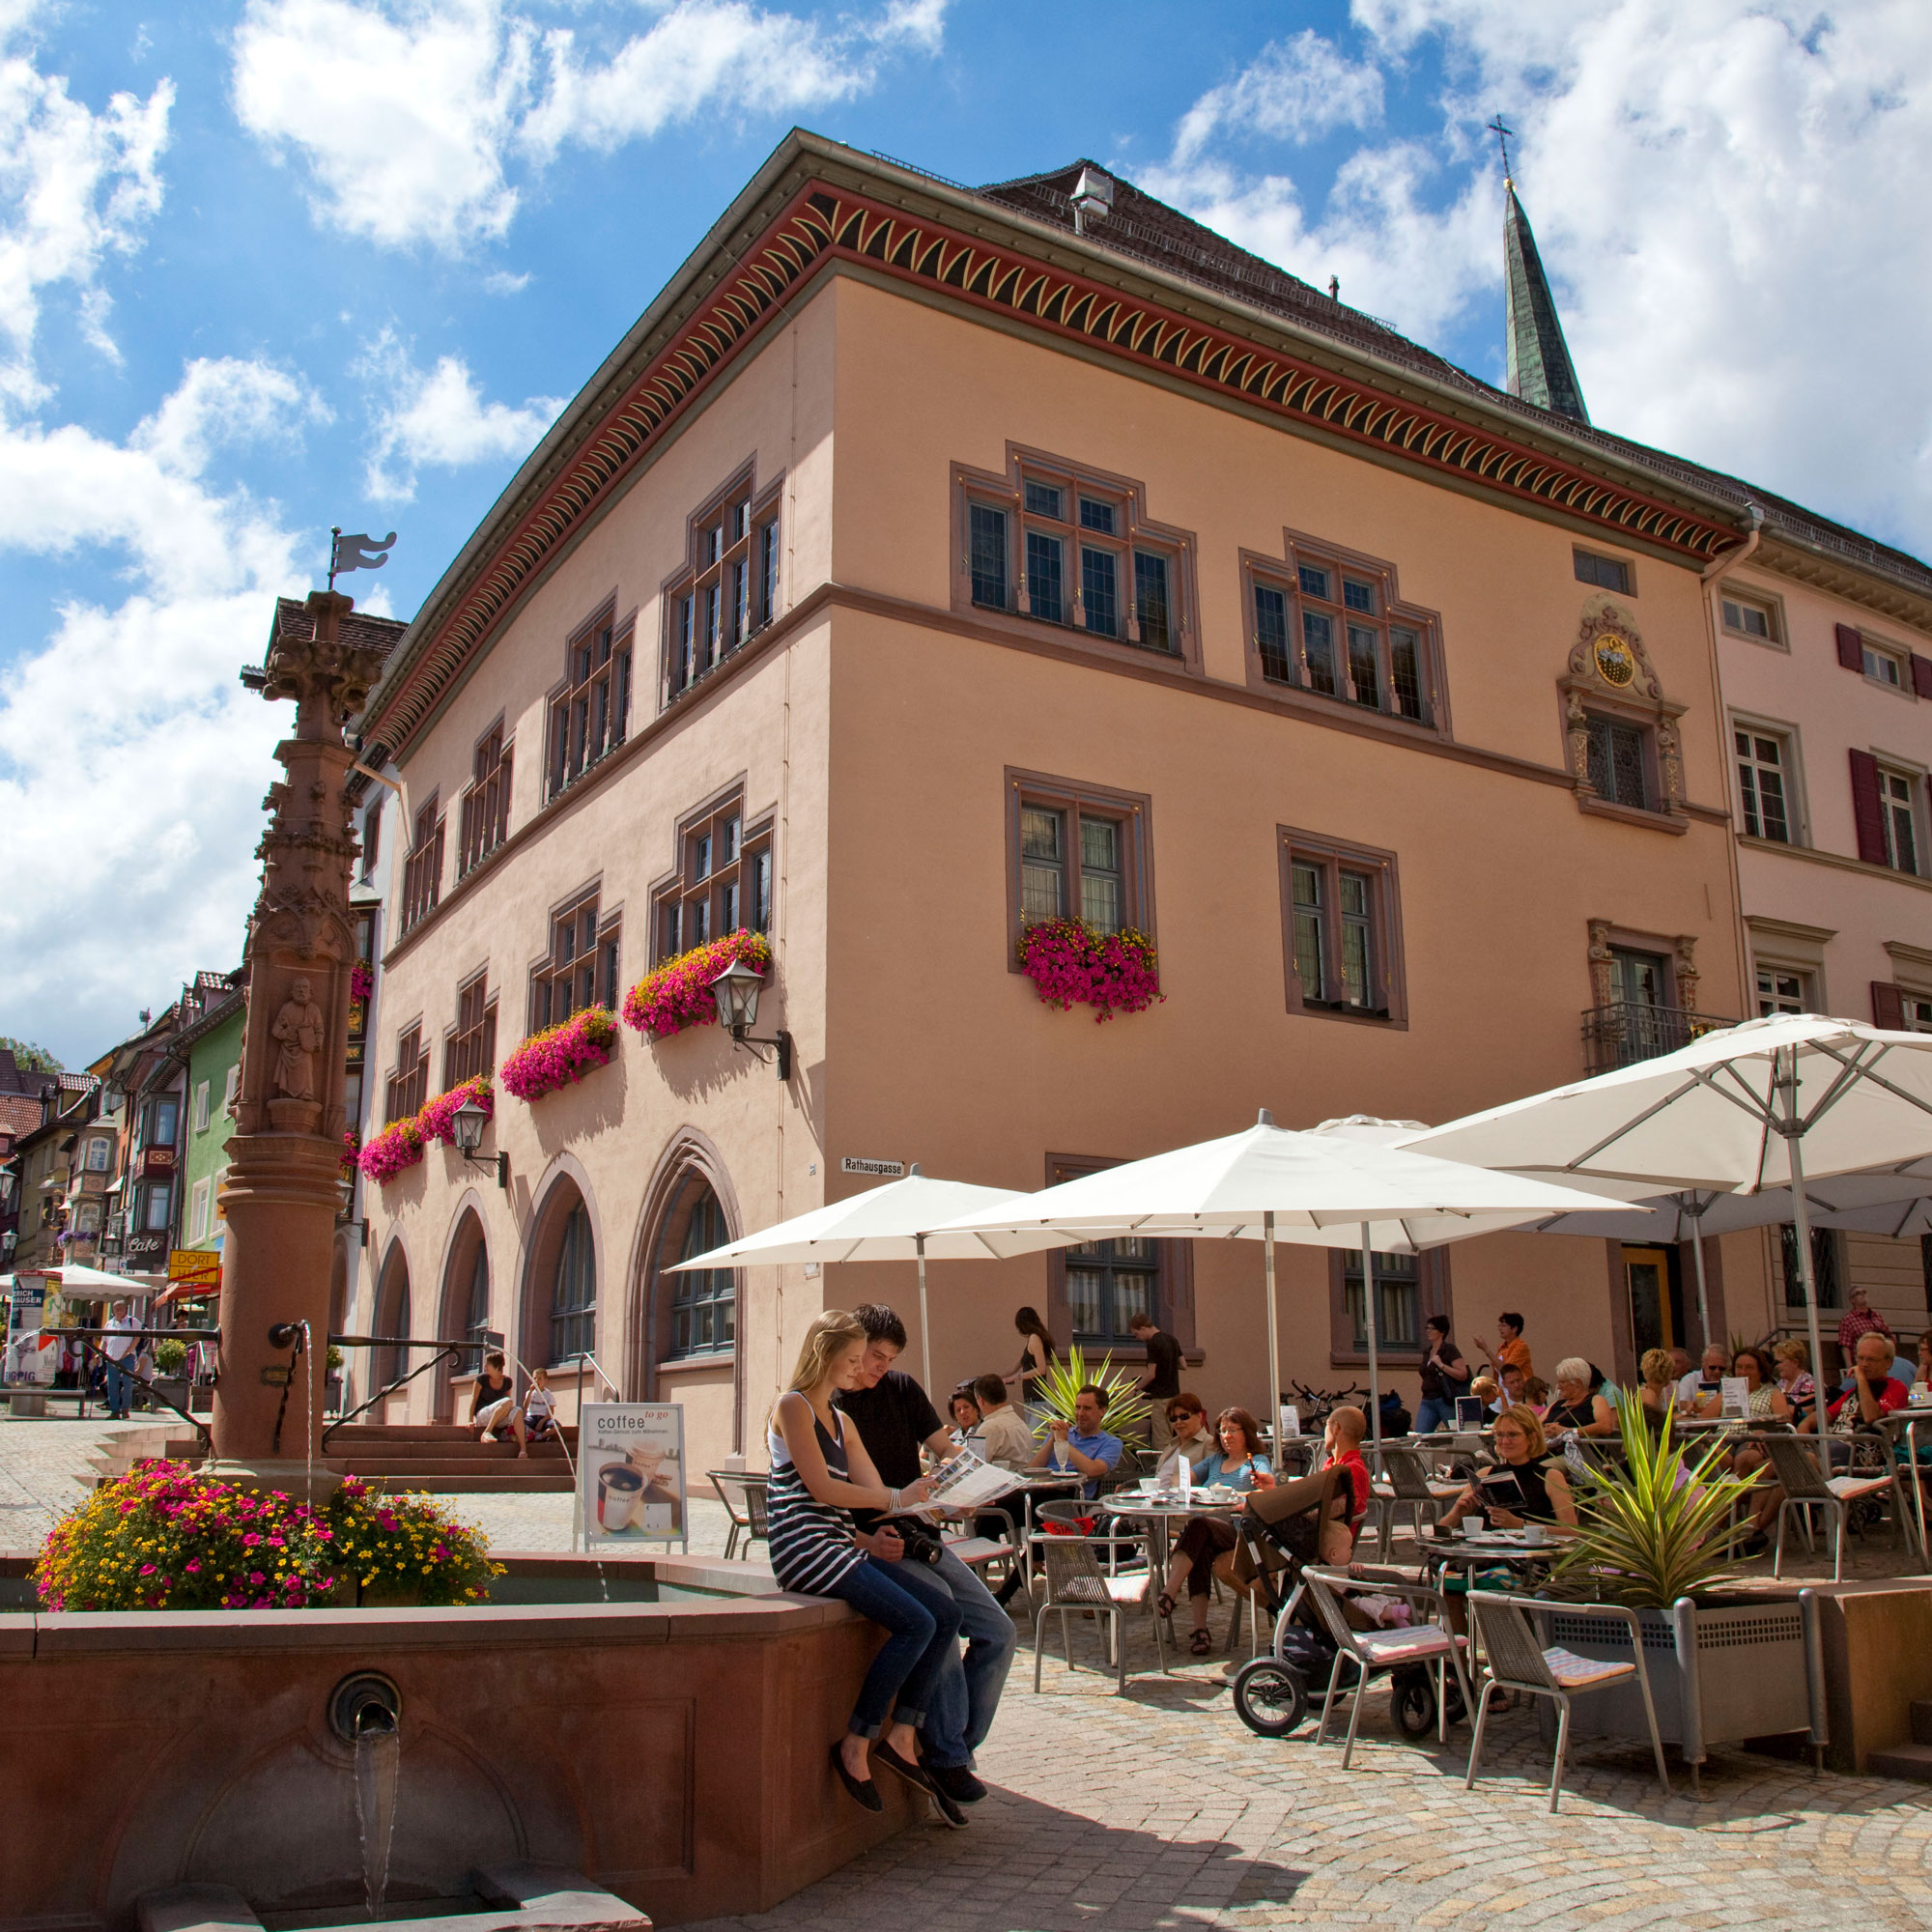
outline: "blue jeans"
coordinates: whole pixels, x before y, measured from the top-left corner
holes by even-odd
[[[105,1398],[110,1413],[118,1415],[127,1413],[129,1408],[132,1385],[128,1370],[122,1361],[111,1359],[106,1362],[105,1382]]]
[[[896,1710],[897,1721],[919,1726],[924,1719],[933,1684],[948,1656],[955,1653],[961,1618],[951,1592],[923,1565],[908,1559],[889,1563],[868,1557],[851,1569],[827,1594],[841,1600],[888,1632],[888,1640],[872,1660],[847,1727],[868,1740],[878,1738]]]
[[[1423,1398],[1419,1403],[1414,1424],[1415,1434],[1428,1434],[1454,1423],[1454,1399],[1445,1398]]]
[[[967,1765],[991,1727],[1017,1643],[1016,1627],[975,1572],[949,1549],[934,1566],[918,1566],[944,1583],[959,1613],[959,1634],[967,1640],[963,1657],[955,1644],[950,1646],[928,1698],[923,1733],[931,1761],[942,1769]]]

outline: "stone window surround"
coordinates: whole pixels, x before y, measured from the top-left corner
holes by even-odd
[[[1809,982],[1814,1010],[1831,1011],[1826,961],[1827,947],[1837,935],[1837,930],[1759,915],[1747,915],[1745,919],[1751,956],[1752,975],[1747,1002],[1755,1009],[1757,968],[1780,968],[1804,975]]]
[[[1784,767],[1786,818],[1791,838],[1784,843],[1794,850],[1811,845],[1808,795],[1801,731],[1797,724],[1734,709],[1727,713],[1731,729],[1758,732],[1780,739],[1787,759]],[[1740,829],[1743,821],[1734,742],[1727,740],[1726,750],[1730,764],[1730,782],[1737,799]],[[1781,841],[1764,840],[1766,844],[1776,845]]]
[[[1577,640],[1557,687],[1566,765],[1571,774],[1580,810],[1680,835],[1689,831],[1681,742],[1677,723],[1690,706],[1665,699],[1633,615],[1605,592],[1585,599]],[[1646,754],[1659,805],[1654,810],[1638,810],[1600,798],[1588,777],[1588,720],[1593,715],[1637,725],[1646,732]],[[1635,660],[1635,673],[1628,686],[1618,688],[1604,677],[1595,655],[1599,639],[1611,634],[1627,642]]]
[[[1776,591],[1728,580],[1720,580],[1715,587],[1718,627],[1720,636],[1764,648],[1776,649],[1789,656],[1791,650],[1790,636],[1783,597]],[[1750,603],[1764,608],[1771,614],[1773,635],[1767,639],[1730,626],[1723,618],[1723,601],[1728,597],[1734,602]]]
[[[687,516],[684,552],[677,567],[660,583],[660,650],[657,709],[661,713],[727,664],[752,638],[780,618],[786,590],[782,497],[785,472],[781,468],[762,484],[758,483],[755,456],[735,467],[728,480],[715,489]],[[699,581],[719,572],[721,606],[728,568],[736,560],[748,575],[749,612],[745,633],[726,645],[722,610],[718,659],[684,681],[678,682],[682,599],[688,594],[696,597]],[[734,539],[727,534],[717,558],[704,555],[705,533],[741,506],[748,506],[744,532]],[[775,541],[781,553],[768,610],[761,560],[761,534],[769,525],[776,532]]]
[[[1151,795],[1078,781],[1009,766],[1004,772],[1008,969],[1020,974],[1018,947],[1025,927],[1021,916],[1022,895],[1021,816],[1024,805],[1038,805],[1074,814],[1085,809],[1121,822],[1123,835],[1122,868],[1123,888],[1122,925],[1138,929],[1156,944]],[[1068,903],[1068,916],[1077,916],[1077,905]]]
[[[1602,1009],[1616,1004],[1611,951],[1627,950],[1663,956],[1671,1005],[1686,1011],[1698,1012],[1697,993],[1701,975],[1695,963],[1695,935],[1682,934],[1672,936],[1624,927],[1608,920],[1593,919],[1588,922],[1588,955],[1593,1008]]]
[[[1278,825],[1279,891],[1287,1010],[1290,1014],[1401,1031],[1408,1027],[1405,959],[1397,854],[1293,827]],[[1386,1009],[1355,1010],[1304,1002],[1294,960],[1293,865],[1297,858],[1326,866],[1332,877],[1342,867],[1369,875],[1375,888],[1371,928],[1378,955],[1375,964]]]

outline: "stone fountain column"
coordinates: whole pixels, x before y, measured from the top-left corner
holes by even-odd
[[[263,696],[297,701],[295,732],[275,749],[286,775],[269,792],[261,890],[243,949],[248,977],[242,1060],[223,1202],[226,1220],[219,1316],[221,1338],[213,1415],[213,1473],[299,1494],[305,1474],[311,1414],[318,1440],[322,1424],[332,1247],[345,1123],[344,1070],[355,933],[348,896],[356,851],[344,787],[352,758],[342,728],[360,710],[381,665],[377,654],[344,644],[339,630],[353,600],[335,592],[310,592],[311,638],[278,635],[268,655]],[[290,1379],[291,1344],[270,1341],[271,1328],[307,1321],[310,1345]],[[316,1493],[333,1485],[317,1474]]]

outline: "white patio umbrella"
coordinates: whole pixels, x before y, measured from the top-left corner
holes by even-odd
[[[1276,1239],[1407,1253],[1460,1237],[1472,1218],[1483,1223],[1478,1232],[1599,1204],[1598,1197],[1571,1188],[1411,1152],[1370,1137],[1281,1130],[1264,1109],[1256,1125],[1240,1133],[1111,1168],[961,1216],[937,1232],[976,1234],[1001,1254],[1121,1236],[1262,1238],[1267,1309],[1270,1390],[1264,1411],[1273,1419],[1279,1399],[1280,1368],[1274,1264]],[[1378,1369],[1371,1328],[1371,1425],[1379,1441]],[[1364,1287],[1372,1303],[1373,1271]]]
[[[21,1275],[43,1277],[57,1284],[65,1295],[91,1298],[118,1296],[135,1299],[151,1296],[156,1293],[156,1284],[93,1268],[79,1264],[69,1264],[56,1266],[20,1270]]]
[[[1774,1015],[1713,1032],[1669,1054],[1448,1122],[1407,1144],[1408,1149],[1568,1180],[1584,1173],[1657,1183],[1661,1189],[1759,1192],[1788,1186],[1814,1370],[1823,1371],[1807,1180],[1932,1159],[1932,1035],[1886,1032],[1861,1023],[1815,1015]]]
[[[993,1211],[1004,1204],[1029,1197],[1007,1190],[924,1177],[915,1162],[906,1177],[792,1218],[676,1264],[672,1272],[731,1265],[816,1263],[917,1261],[923,1380],[930,1393],[930,1348],[926,1274],[926,1260],[982,1259],[1061,1245],[1057,1237],[996,1246],[971,1234],[932,1234],[940,1225],[974,1211]]]

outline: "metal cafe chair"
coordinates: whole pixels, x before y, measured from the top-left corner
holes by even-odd
[[[1773,1576],[1780,1577],[1788,1513],[1795,1508],[1807,1513],[1814,1508],[1825,1510],[1830,1520],[1833,1533],[1833,1583],[1841,1580],[1843,1548],[1852,1505],[1896,1488],[1892,1472],[1827,1476],[1812,1447],[1794,1436],[1767,1435],[1761,1439],[1776,1481],[1782,1491]],[[1902,1545],[1904,1538],[1904,1509],[1895,1505],[1893,1513],[1894,1533]]]
[[[731,1522],[724,1554],[727,1561],[737,1554],[741,1534],[748,1558],[753,1543],[768,1542],[767,1493],[768,1478],[763,1473],[715,1470],[706,1472]]]
[[[1068,1669],[1075,1669],[1067,1612],[1076,1609],[1105,1620],[1107,1645],[1116,1666],[1117,1694],[1124,1694],[1126,1672],[1126,1633],[1122,1620],[1128,1610],[1147,1608],[1154,1632],[1159,1668],[1167,1670],[1161,1620],[1152,1613],[1155,1594],[1154,1579],[1150,1568],[1117,1568],[1122,1551],[1139,1554],[1140,1537],[1103,1533],[1080,1534],[1073,1528],[1073,1516],[1082,1506],[1051,1503],[1040,1508],[1041,1528],[1031,1546],[1043,1561],[1046,1588],[1036,1611],[1034,1626],[1035,1691],[1040,1691],[1043,1656],[1042,1631],[1048,1612],[1058,1612]],[[1112,1567],[1103,1570],[1099,1558],[1104,1551]]]
[[[1307,1594],[1337,1648],[1315,1743],[1323,1743],[1345,1663],[1354,1667],[1350,1719],[1342,1769],[1350,1769],[1366,1690],[1373,1675],[1415,1664],[1435,1666],[1438,1742],[1447,1743],[1448,1671],[1453,1668],[1466,1710],[1474,1700],[1462,1659],[1467,1641],[1447,1628],[1447,1601],[1439,1590],[1426,1585],[1352,1577],[1339,1571],[1306,1566],[1301,1573]],[[1433,1620],[1406,1628],[1356,1631],[1349,1622],[1342,1604],[1350,1594],[1399,1596],[1433,1613]]]
[[[1572,1696],[1636,1678],[1640,1688],[1661,1784],[1667,1797],[1670,1789],[1644,1656],[1642,1634],[1636,1611],[1623,1605],[1564,1604],[1472,1590],[1466,1600],[1489,1668],[1477,1706],[1464,1789],[1471,1789],[1477,1776],[1491,1696],[1500,1688],[1555,1700],[1560,1711],[1549,1785],[1549,1812],[1557,1812],[1569,1736]],[[1558,1647],[1545,1647],[1534,1617],[1559,1606],[1567,1616],[1612,1618],[1628,1627],[1634,1662],[1587,1660]]]
[[[1412,1531],[1419,1539],[1425,1509],[1432,1522],[1441,1504],[1456,1498],[1463,1485],[1430,1478],[1423,1457],[1413,1448],[1384,1444],[1380,1455],[1385,1478],[1372,1483],[1371,1495],[1377,1514],[1378,1551],[1386,1559],[1391,1549],[1395,1516],[1401,1509],[1408,1510]]]

